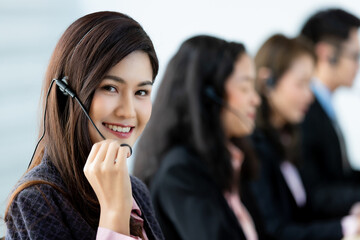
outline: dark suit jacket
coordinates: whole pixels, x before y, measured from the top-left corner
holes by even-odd
[[[177,240],[199,240],[246,239],[236,217],[228,205],[221,190],[216,186],[205,165],[200,159],[185,147],[180,146],[172,149],[166,154],[158,171],[151,183],[150,190],[156,214],[166,239]]]
[[[97,230],[92,228],[72,206],[72,205],[63,195],[50,185],[44,184],[38,184],[27,188],[21,191],[12,203],[9,213],[11,218],[7,223],[6,239],[95,239]],[[131,177],[132,193],[141,210],[144,221],[144,228],[149,239],[164,239],[159,225],[155,217],[147,188],[141,181],[134,177]],[[60,176],[60,174],[52,163],[45,157],[42,161],[42,163],[31,170],[21,179],[20,183],[36,180],[44,180],[54,184],[66,192],[66,188]]]
[[[253,143],[257,154],[260,166],[258,178],[250,183],[251,188],[259,211],[262,218],[263,224],[268,238],[288,240],[308,240],[315,239],[338,240],[342,238],[342,232],[340,220],[317,221],[307,205],[303,207],[298,207],[284,179],[280,169],[280,163],[282,159],[274,149],[273,143],[257,128],[252,137]]]
[[[338,136],[332,122],[316,98],[314,102],[311,106],[302,125],[303,162],[301,172],[304,182],[307,186],[313,199],[314,206],[326,216],[342,216],[347,214],[354,202],[360,201],[360,182],[359,173],[352,170],[344,168],[344,165]]]

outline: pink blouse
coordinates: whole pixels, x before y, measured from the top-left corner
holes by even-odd
[[[224,196],[228,203],[228,204],[233,211],[238,220],[239,223],[245,235],[247,240],[257,240],[258,238],[256,231],[255,226],[251,217],[249,213],[245,207],[242,203],[238,191],[232,191],[230,192],[224,192]],[[241,167],[244,159],[244,155],[240,149],[231,143],[227,144],[231,155],[231,159],[234,172],[240,172]]]

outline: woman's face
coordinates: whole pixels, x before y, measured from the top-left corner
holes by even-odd
[[[247,54],[244,54],[235,62],[233,71],[225,83],[226,101],[231,110],[225,107],[222,110],[221,117],[224,125],[225,133],[228,138],[245,136],[251,134],[254,128],[254,123],[256,115],[256,110],[260,103],[260,99],[255,90],[254,84],[255,78],[255,69],[253,61]]]
[[[294,60],[290,67],[277,82],[276,86],[269,89],[269,96],[268,94],[269,101],[273,114],[273,123],[276,127],[280,127],[286,123],[296,124],[302,121],[308,109],[309,105],[313,99],[312,93],[310,87],[310,81],[313,73],[314,65],[313,59],[307,55],[302,55]]]
[[[152,86],[153,73],[150,60],[147,54],[141,51],[134,51],[123,59],[108,71],[101,83],[95,91],[90,110],[90,116],[97,127],[106,139],[117,139],[132,146],[144,129],[151,115],[152,103],[150,97]],[[94,143],[103,140],[93,126],[89,123],[89,129],[91,140]]]

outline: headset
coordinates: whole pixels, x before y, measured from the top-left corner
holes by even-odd
[[[339,58],[335,55],[331,57],[328,59],[328,60],[331,65],[335,65],[337,63],[338,59]]]
[[[54,79],[55,81],[59,88],[62,93],[67,96],[68,95],[75,99],[78,103],[85,114],[100,136],[105,140],[105,138],[96,126],[93,121],[89,115],[87,111],[80,100],[74,92],[68,85],[66,80],[69,78],[65,76],[62,80]]]
[[[274,87],[276,82],[274,77],[270,77],[266,79],[265,83],[268,88],[273,88]]]
[[[82,110],[86,116],[98,133],[102,138],[103,140],[107,139],[104,136],[96,126],[91,118],[88,113],[80,99],[79,99],[75,93],[69,86],[67,83],[68,77],[66,76],[61,79],[62,80],[54,79],[52,80],[49,87],[47,92],[44,112],[43,125],[43,131],[42,135],[38,141],[35,148],[31,158],[31,160],[28,166],[28,168],[29,168],[33,160],[33,158],[37,149],[39,144],[43,138],[45,134],[46,130],[45,125],[46,116],[48,99],[49,95],[50,92],[54,83],[54,81],[59,88],[59,89],[65,96],[69,96],[74,99],[76,100],[76,101],[80,106]],[[131,146],[125,143],[123,143],[119,145],[123,147],[125,146],[129,148],[130,152],[129,158],[132,154],[132,150]]]
[[[249,123],[251,125],[253,125],[252,121],[251,124],[250,121],[245,114],[244,114],[233,107],[231,106],[216,94],[214,88],[210,86],[207,87],[205,87],[205,92],[206,96],[213,100],[216,103],[222,106],[226,109],[231,112],[242,121],[243,124],[247,127],[243,122]]]

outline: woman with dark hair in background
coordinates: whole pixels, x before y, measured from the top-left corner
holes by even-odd
[[[258,179],[250,184],[255,197],[265,231],[268,238],[289,240],[314,239],[338,240],[344,236],[351,236],[359,230],[359,224],[355,216],[349,216],[342,219],[317,219],[316,209],[311,209],[311,201],[304,186],[299,174],[299,168],[301,164],[301,149],[298,125],[302,121],[313,98],[310,88],[310,81],[314,70],[315,56],[311,45],[302,38],[290,39],[282,35],[273,35],[262,45],[255,58],[255,62],[257,70],[257,76],[256,87],[261,97],[262,103],[257,116],[257,126],[252,138],[260,165],[260,171]]]
[[[163,239],[160,228],[155,219],[146,188],[138,179],[128,176],[126,159],[131,153],[131,147],[142,132],[150,116],[152,106],[150,96],[152,85],[158,71],[158,60],[151,40],[139,24],[128,16],[114,12],[97,12],[78,19],[64,32],[55,49],[49,64],[43,86],[43,105],[44,117],[40,134],[45,134],[26,173],[21,179],[10,197],[5,216],[7,227],[6,239]],[[88,109],[92,121],[88,120],[84,109]]]
[[[246,52],[243,44],[231,43],[209,36],[196,36],[185,41],[168,65],[156,98],[151,119],[138,145],[138,151],[136,155],[134,174],[146,182],[149,186],[158,220],[167,239],[205,240],[218,239],[258,239],[252,218],[240,199],[240,178],[245,176],[240,170],[249,174],[247,169],[251,162],[243,137],[250,134],[254,127],[256,108],[260,102],[254,87],[255,71],[253,62]]]

